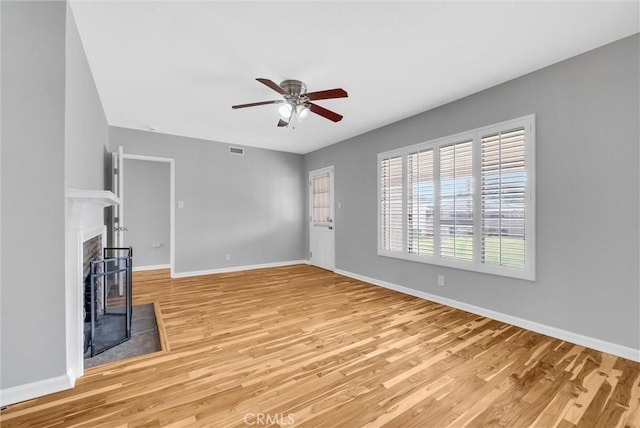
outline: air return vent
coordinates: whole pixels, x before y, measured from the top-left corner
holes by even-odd
[[[231,145],[229,148],[229,152],[232,154],[239,155],[244,155],[244,148],[232,147]]]

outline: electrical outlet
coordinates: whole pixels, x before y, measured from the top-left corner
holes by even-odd
[[[226,254],[225,256],[225,260],[228,261],[232,260],[231,259],[231,255],[230,254]]]
[[[178,200],[178,207],[179,209],[183,209],[184,207],[184,201],[180,200],[179,202]]]
[[[437,277],[437,282],[438,286],[444,286],[445,284],[445,280],[444,275],[440,274],[438,274]]]

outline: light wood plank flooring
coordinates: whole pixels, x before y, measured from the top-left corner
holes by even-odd
[[[1,427],[239,427],[282,426],[311,427],[530,427],[609,427],[640,426],[640,364],[475,315],[371,285],[309,266],[297,266],[170,280],[165,270],[134,275],[134,304],[155,302],[165,336],[163,352],[87,370],[74,389],[11,406],[1,413]]]

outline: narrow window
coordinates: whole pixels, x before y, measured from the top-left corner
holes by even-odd
[[[409,254],[426,255],[434,255],[434,182],[433,149],[429,149],[408,154],[407,169],[407,246]]]
[[[330,204],[330,175],[328,174],[313,178],[313,210],[312,217],[314,223],[328,223],[331,221]]]
[[[380,247],[385,250],[390,251],[402,251],[403,242],[402,244],[403,226],[402,222],[403,212],[403,180],[402,165],[403,161],[401,156],[384,159],[380,165],[380,187],[381,191],[380,204],[380,222],[381,226],[380,235]]]
[[[469,261],[473,259],[473,194],[472,156],[473,152],[472,148],[473,140],[440,147],[440,156],[439,160],[440,168],[440,256],[445,258]]]
[[[525,134],[524,127],[483,136],[481,140],[481,155],[482,159],[481,174],[482,230],[482,263],[501,266],[524,268],[526,255],[525,248],[526,190],[525,149]]]

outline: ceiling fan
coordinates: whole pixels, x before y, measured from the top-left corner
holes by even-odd
[[[307,93],[305,84],[298,80],[285,80],[278,85],[271,80],[263,78],[257,78],[256,80],[282,95],[283,99],[250,103],[231,106],[235,109],[272,104],[281,104],[279,111],[281,117],[277,125],[279,127],[289,127],[289,125],[295,117],[299,121],[303,120],[312,112],[334,122],[342,120],[343,116],[339,114],[313,103],[312,101],[348,97],[347,92],[343,88],[338,88]]]

